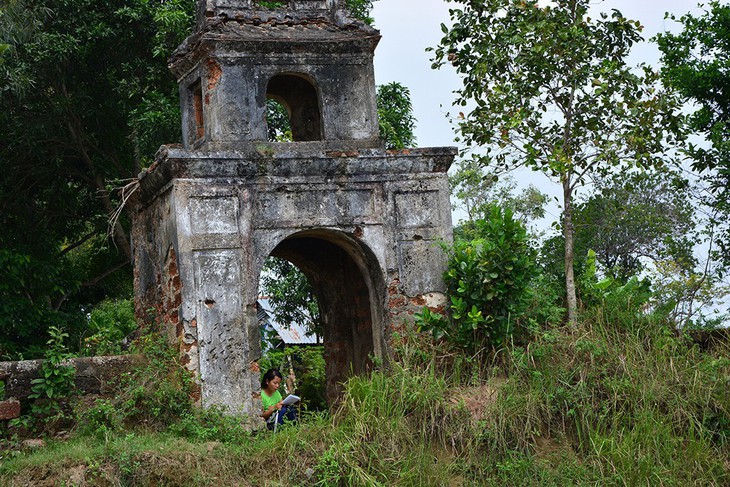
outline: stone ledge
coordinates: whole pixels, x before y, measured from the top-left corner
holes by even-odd
[[[120,375],[143,361],[142,357],[138,355],[123,355],[121,356],[84,357],[69,360],[67,364],[76,369],[75,383],[78,391],[84,394],[98,394],[102,395],[109,392],[109,384],[113,384]],[[27,361],[0,362],[0,380],[5,381],[5,394],[9,397],[25,400],[31,393],[31,380],[40,377],[40,371],[44,360],[25,360]]]
[[[176,146],[163,146],[158,153],[154,164],[139,175],[142,197],[145,202],[153,199],[158,192],[174,179],[234,179],[251,183],[260,182],[265,178],[294,178],[315,181],[322,179],[337,179],[339,183],[387,180],[410,180],[416,175],[435,175],[446,174],[458,150],[452,147],[406,149],[398,151],[387,151],[383,149],[369,149],[335,148],[303,143],[305,145],[291,144],[272,144],[257,146],[249,145],[240,150],[201,151],[184,149]]]

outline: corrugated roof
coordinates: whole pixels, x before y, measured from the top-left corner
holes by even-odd
[[[316,335],[307,335],[307,329],[303,324],[293,323],[285,325],[276,322],[273,310],[269,301],[268,297],[261,297],[258,299],[259,309],[259,319],[261,319],[260,315],[262,310],[266,315],[266,322],[274,329],[285,344],[296,345],[300,345],[317,344]]]

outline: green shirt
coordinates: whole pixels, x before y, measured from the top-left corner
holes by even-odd
[[[282,399],[281,393],[277,390],[275,393],[270,396],[264,391],[262,390],[261,396],[263,407],[263,411],[267,411],[270,407],[279,403]]]

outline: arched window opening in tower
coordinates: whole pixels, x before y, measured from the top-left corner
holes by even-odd
[[[268,83],[266,96],[267,100],[276,100],[285,110],[288,115],[291,131],[291,140],[295,142],[304,141],[317,141],[322,140],[322,121],[318,91],[313,82],[307,76],[300,74],[279,74],[272,77]],[[269,104],[267,101],[267,123],[268,121]],[[269,137],[271,140],[271,125],[269,125]]]

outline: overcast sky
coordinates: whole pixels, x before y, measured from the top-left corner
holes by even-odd
[[[377,85],[397,81],[410,89],[416,123],[417,146],[424,147],[455,146],[453,128],[446,116],[455,97],[452,92],[460,87],[460,79],[448,65],[436,71],[431,69],[431,53],[424,51],[428,47],[436,47],[442,35],[440,23],[449,24],[448,9],[458,5],[444,0],[377,0],[374,4],[373,17],[382,37],[375,56],[375,72]],[[680,30],[679,24],[670,20],[664,20],[665,12],[671,12],[678,17],[689,12],[696,14],[700,12],[696,1],[684,0],[595,0],[593,8],[599,11],[619,10],[627,18],[640,21],[644,27],[643,37],[648,41],[634,46],[630,61],[632,65],[642,62],[657,66],[660,58],[657,46],[647,40],[659,32]],[[548,209],[548,217],[537,226],[546,228],[559,217],[560,210],[557,202],[563,197],[560,187],[545,176],[528,170],[520,170],[512,174],[520,187],[534,185],[555,199]],[[456,211],[453,216],[455,224],[464,215]]]
[[[374,4],[375,27],[381,31],[382,39],[376,51],[375,62],[376,83],[383,84],[393,81],[399,81],[410,89],[415,115],[418,122],[416,132],[418,145],[424,147],[453,145],[454,132],[445,115],[454,99],[453,91],[459,87],[460,81],[453,69],[446,66],[437,71],[431,69],[431,53],[424,52],[427,47],[436,47],[442,34],[440,28],[441,23],[449,24],[448,9],[458,5],[441,0],[377,0]],[[606,0],[595,2],[595,9],[607,11],[617,9],[630,19],[639,20],[645,28],[643,34],[646,40],[664,30],[678,31],[678,23],[663,20],[665,12],[671,12],[679,16],[688,12],[699,12],[696,1],[682,0]],[[657,64],[659,56],[656,46],[648,42],[635,46],[632,52],[633,65],[642,61],[652,64]]]

